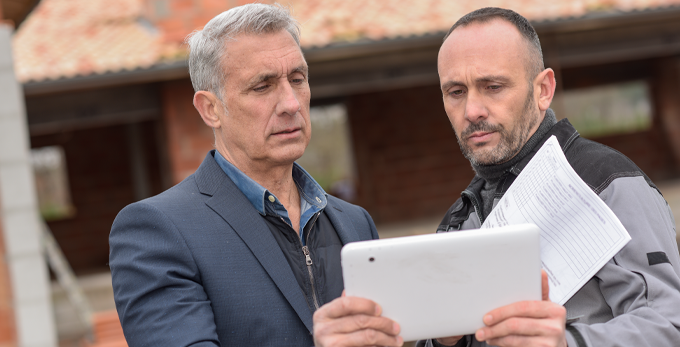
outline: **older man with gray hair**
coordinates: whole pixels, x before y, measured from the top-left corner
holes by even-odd
[[[402,345],[398,324],[380,315],[380,307],[369,300],[341,296],[343,289],[339,251],[345,243],[378,238],[374,224],[365,210],[326,194],[308,173],[294,162],[302,155],[310,139],[308,68],[300,48],[298,25],[286,9],[276,5],[251,4],[231,9],[219,15],[187,40],[190,47],[189,69],[195,92],[193,101],[204,122],[215,131],[215,150],[210,152],[194,174],[160,195],[129,205],[118,214],[110,234],[110,261],[116,305],[128,344],[134,346],[278,346]]]

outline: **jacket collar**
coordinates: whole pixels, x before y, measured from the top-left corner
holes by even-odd
[[[567,118],[561,120],[551,128],[548,132],[534,147],[526,156],[509,170],[516,176],[522,171],[533,157],[548,139],[552,136],[556,137],[561,147],[563,152],[566,152],[576,138],[580,136],[576,129],[571,125]]]
[[[276,205],[279,209],[285,209],[278,199],[265,188],[261,185],[245,174],[234,165],[225,159],[217,150],[213,150],[214,159],[229,178],[243,193],[248,199],[256,210],[262,215],[266,215],[266,200],[267,196],[272,195],[276,200],[270,204]],[[315,213],[326,207],[326,193],[318,183],[300,166],[296,163],[293,163],[292,173],[294,182],[299,188],[301,202],[306,208],[300,208],[303,213],[309,208],[313,208]],[[284,216],[287,217],[287,212]]]
[[[351,220],[340,207],[336,198],[329,196],[327,208],[324,211],[333,225],[343,245],[352,242],[362,241],[364,239],[360,237]]]
[[[290,304],[311,333],[312,329],[312,315],[291,269],[275,239],[271,234],[264,220],[246,197],[224,172],[216,162],[211,150],[195,173],[195,178],[199,191],[203,194],[211,197],[206,201],[206,205],[223,218],[226,223],[235,231],[251,251]],[[352,224],[333,200],[328,198],[329,203],[326,209],[329,218],[343,244],[360,240],[358,235]]]
[[[556,123],[547,133],[518,163],[511,167],[498,184],[496,194],[504,194],[518,176],[546,141],[552,136],[556,137],[562,149],[565,153],[573,143],[580,135],[566,118]],[[470,207],[474,206],[478,211],[481,200],[480,193],[484,186],[485,182],[482,177],[476,175],[468,186],[461,194],[461,204],[452,208],[449,225],[458,225],[468,218],[468,217],[474,210]],[[482,223],[484,220],[481,215],[479,217]]]

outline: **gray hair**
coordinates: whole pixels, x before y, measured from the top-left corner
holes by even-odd
[[[214,93],[221,101],[222,93],[222,88],[225,82],[221,61],[227,46],[227,42],[242,34],[256,34],[275,33],[286,29],[300,47],[300,31],[298,23],[291,15],[289,10],[278,4],[273,5],[254,3],[233,8],[218,15],[209,21],[202,30],[198,30],[189,35],[185,41],[190,48],[189,61],[189,71],[192,84],[195,91],[208,91]]]
[[[502,19],[514,25],[520,33],[528,45],[527,63],[526,68],[528,77],[531,82],[539,73],[545,70],[541,45],[539,38],[535,30],[531,24],[527,19],[516,12],[511,10],[493,7],[486,7],[471,12],[462,17],[453,25],[444,38],[444,42],[448,38],[455,29],[462,26],[463,27],[475,22],[484,23],[496,19]]]

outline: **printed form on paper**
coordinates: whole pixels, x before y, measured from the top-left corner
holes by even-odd
[[[487,228],[526,223],[536,224],[541,230],[541,257],[542,267],[548,274],[551,300],[562,305],[570,298],[616,254],[630,240],[630,236],[614,213],[587,185],[576,173],[567,161],[556,138],[552,136],[541,148],[516,179],[485,221],[481,228]]]

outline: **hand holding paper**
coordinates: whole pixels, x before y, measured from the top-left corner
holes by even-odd
[[[550,296],[552,301],[562,305],[570,298],[621,249],[630,240],[630,236],[613,212],[586,184],[574,171],[567,161],[557,140],[553,135],[542,147],[520,174],[485,221],[482,228],[486,228],[526,223],[536,224],[541,229],[541,254],[542,266],[548,275],[551,287]]]

